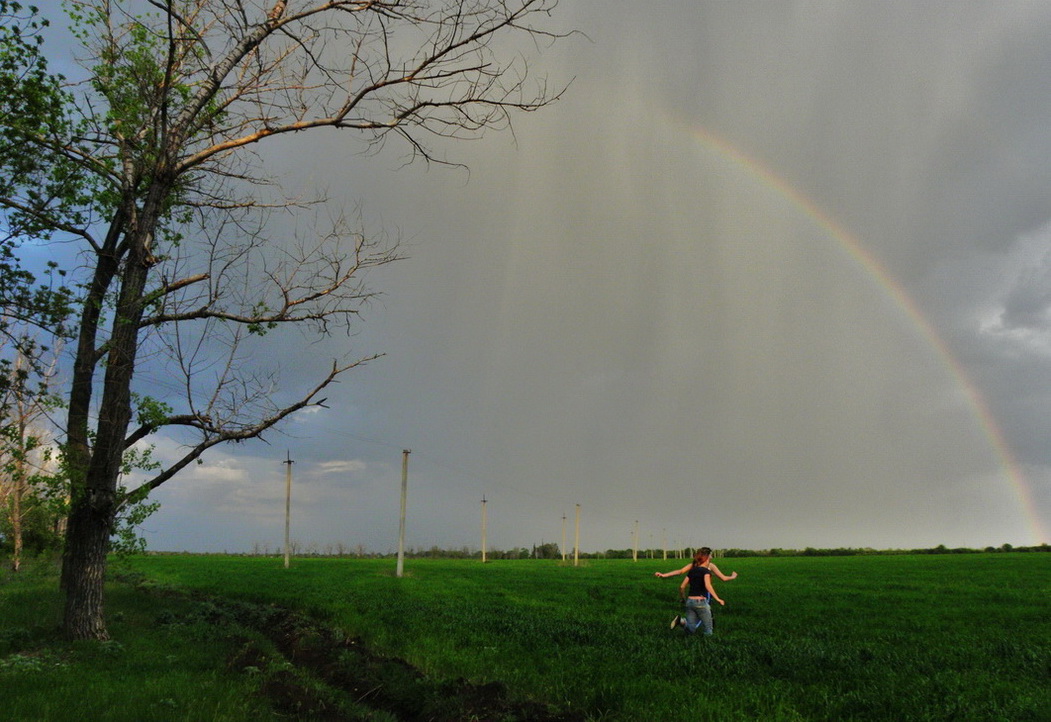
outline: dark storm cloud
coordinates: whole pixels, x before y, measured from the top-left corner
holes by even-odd
[[[337,204],[356,205],[375,223],[400,229],[409,258],[376,276],[386,296],[367,313],[359,334],[307,349],[292,340],[267,350],[288,385],[297,383],[297,370],[348,351],[388,354],[351,375],[330,396],[331,409],[297,421],[281,437],[210,456],[201,473],[218,475],[211,486],[175,479],[156,526],[176,529],[197,504],[241,507],[233,532],[203,521],[201,537],[246,546],[279,533],[272,506],[280,506],[284,450],[290,446],[302,472],[299,519],[314,539],[389,549],[395,540],[401,449],[411,447],[410,544],[477,547],[480,499],[489,498],[490,544],[503,547],[561,540],[562,518],[582,506],[582,542],[587,549],[626,548],[636,519],[644,542],[745,547],[983,545],[1039,542],[1051,510],[1051,398],[1050,292],[1051,150],[1051,95],[1044,89],[1051,65],[1051,8],[1031,3],[564,3],[558,21],[588,33],[544,52],[535,66],[573,84],[558,105],[518,120],[515,133],[446,149],[472,171],[399,166],[395,153],[364,159],[343,144],[292,144],[270,159],[294,188],[326,187]],[[929,329],[813,214],[814,207],[845,228],[903,289]],[[734,157],[699,141],[689,128],[714,131],[783,180],[795,199]],[[975,400],[986,405],[1026,478],[1012,477]]]

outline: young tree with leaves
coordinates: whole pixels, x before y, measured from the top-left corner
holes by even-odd
[[[62,338],[68,333],[66,322],[71,311],[72,292],[64,284],[64,274],[53,261],[46,264],[43,281],[20,261],[18,250],[26,240],[47,240],[48,232],[33,221],[31,214],[23,213],[22,203],[39,204],[49,196],[63,196],[61,170],[49,168],[49,153],[38,151],[26,143],[28,138],[61,135],[67,97],[61,89],[62,78],[48,72],[46,61],[41,52],[42,32],[48,23],[36,16],[36,9],[12,0],[0,0],[0,199],[0,299],[0,394],[17,384],[19,396],[28,402],[31,395],[48,393],[46,378],[52,348],[39,339]]]
[[[51,458],[46,425],[42,421],[55,399],[39,391],[35,393],[29,389],[30,377],[26,370],[27,360],[18,354],[0,396],[0,507],[3,511],[0,523],[10,537],[12,570],[16,572],[20,571],[27,526],[37,526],[28,530],[31,536],[36,532],[38,545],[46,534],[49,508],[45,486],[42,482],[48,474]],[[35,525],[26,524],[35,520]]]
[[[79,244],[82,282],[66,427],[65,456],[73,492],[61,580],[66,593],[64,628],[71,638],[106,639],[102,594],[106,555],[120,506],[159,486],[216,444],[257,437],[299,409],[321,405],[324,389],[368,357],[338,360],[290,401],[275,402],[269,376],[246,369],[245,345],[278,327],[293,325],[321,335],[349,326],[374,293],[361,282],[364,272],[396,259],[395,244],[367,234],[339,214],[289,238],[268,236],[267,221],[275,209],[296,210],[316,221],[322,204],[283,197],[265,175],[257,153],[276,137],[325,129],[354,133],[376,147],[398,140],[411,159],[444,163],[435,140],[479,137],[485,129],[506,127],[514,113],[539,109],[558,98],[516,53],[503,58],[497,46],[520,35],[535,49],[558,36],[538,23],[547,22],[556,0],[277,0],[266,4],[245,0],[66,0],[89,80],[69,90],[48,86],[45,99],[62,107],[35,125],[5,115],[0,131],[39,161],[30,183],[15,181],[0,189],[0,204],[11,232],[23,239],[65,240]],[[184,456],[125,494],[117,486],[126,449],[162,429],[187,431]],[[146,362],[183,376],[181,399],[135,395],[136,371]],[[29,66],[39,55],[29,51],[21,61]],[[203,368],[209,369],[210,388],[203,388]]]
[[[22,264],[18,251],[24,241],[45,239],[48,235],[21,212],[20,197],[33,204],[56,191],[57,176],[52,176],[46,153],[33,152],[26,144],[26,136],[42,137],[53,134],[62,122],[65,100],[60,78],[49,73],[40,49],[45,21],[36,16],[36,9],[11,0],[0,0],[0,197],[5,198],[0,224],[0,507],[5,511],[0,519],[11,545],[13,569],[19,570],[24,542],[27,536],[39,547],[48,544],[50,520],[57,512],[49,501],[52,477],[44,467],[50,460],[51,450],[45,444],[51,433],[45,417],[61,404],[53,389],[55,347],[69,331],[65,323],[71,310],[72,294],[55,262],[46,263],[42,279]]]

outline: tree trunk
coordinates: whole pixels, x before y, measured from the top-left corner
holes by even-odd
[[[19,572],[23,545],[23,503],[26,490],[26,462],[28,451],[27,429],[29,413],[27,409],[24,394],[20,390],[16,397],[16,409],[19,438],[12,477],[12,503],[13,507],[12,520],[13,552],[12,568],[14,572]],[[20,351],[17,356],[15,365],[16,373],[25,367],[25,359]]]
[[[70,639],[107,639],[103,598],[106,557],[116,515],[116,493],[127,429],[131,416],[131,385],[137,359],[139,327],[142,318],[144,291],[149,269],[149,249],[160,208],[159,199],[165,197],[167,189],[155,186],[138,218],[134,234],[126,239],[128,250],[125,264],[120,272],[120,288],[109,338],[101,402],[98,409],[95,438],[88,457],[84,452],[86,437],[73,444],[71,469],[73,498],[65,546],[61,584],[66,596],[63,629]],[[83,414],[84,408],[70,404],[70,427],[74,427],[74,415]],[[83,345],[78,348],[77,363],[84,363],[81,354],[92,351]],[[76,416],[77,424],[83,424],[87,417]]]
[[[91,417],[94,376],[96,366],[95,349],[104,300],[118,270],[118,256],[114,250],[123,231],[126,213],[119,209],[106,237],[104,252],[100,256],[82,309],[77,350],[75,356],[67,416],[65,453],[70,479],[69,493],[70,511],[64,526],[65,543],[60,584],[62,592],[72,587],[66,567],[73,568],[66,561],[75,545],[70,534],[71,521],[77,501],[87,487],[87,471],[91,461],[91,446],[89,440],[89,421]]]
[[[23,464],[19,463],[13,478],[12,501],[13,506],[12,521],[13,551],[12,568],[14,572],[20,571],[20,563],[23,544],[22,521],[22,499],[24,491],[24,473]]]
[[[63,625],[66,636],[72,639],[87,639],[104,640],[108,638],[104,617],[103,597],[107,555],[110,535],[112,513],[105,510],[106,505],[112,510],[112,504],[91,504],[93,494],[87,493],[75,498],[68,522],[65,552],[63,562],[63,578],[65,585],[66,599]]]

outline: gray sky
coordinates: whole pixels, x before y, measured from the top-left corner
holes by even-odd
[[[560,7],[554,23],[586,32],[544,52],[532,66],[571,88],[556,106],[516,120],[516,132],[441,149],[472,170],[402,167],[396,148],[370,159],[335,134],[284,147],[272,158],[292,189],[320,186],[349,207],[360,203],[370,223],[399,230],[409,257],[372,278],[384,295],[355,336],[306,347],[296,336],[274,337],[266,354],[281,367],[282,389],[295,390],[346,350],[387,355],[348,376],[328,397],[330,409],[302,415],[265,442],[221,448],[159,490],[162,509],[143,528],[152,549],[240,551],[280,546],[283,535],[285,452],[293,457],[293,537],[303,544],[396,548],[402,449],[409,449],[408,545],[478,548],[484,494],[491,548],[561,542],[564,514],[571,545],[575,504],[580,504],[582,549],[630,548],[636,520],[641,544],[757,548],[1027,545],[1051,540],[1051,39],[1051,4],[1026,2],[622,2],[575,0]],[[174,444],[161,440],[159,456],[174,454]]]

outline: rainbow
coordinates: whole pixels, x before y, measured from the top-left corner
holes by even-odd
[[[812,200],[766,166],[744,152],[725,138],[706,128],[695,126],[685,126],[690,134],[707,148],[744,169],[753,177],[786,199],[808,216],[845,250],[867,274],[873,277],[921,334],[932,346],[962,390],[979,424],[999,458],[1007,478],[1020,504],[1034,543],[1039,544],[1048,540],[1028,481],[981,393],[950,349],[903,286],[890,274],[885,266],[853,235]]]

